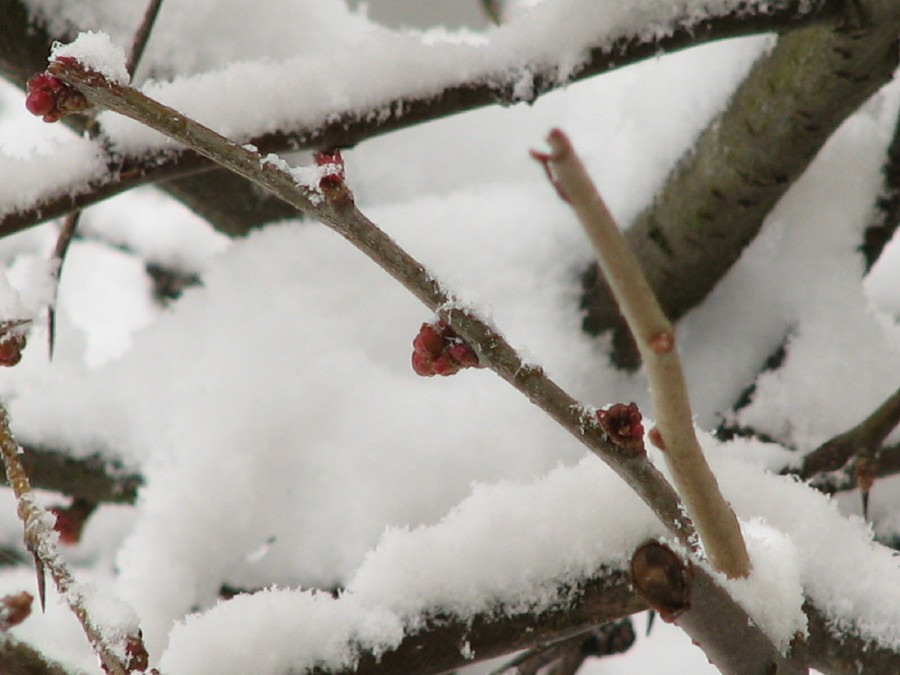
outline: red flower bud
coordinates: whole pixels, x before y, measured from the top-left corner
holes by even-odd
[[[614,404],[607,409],[597,411],[598,422],[608,437],[611,443],[621,448],[634,452],[641,452],[645,451],[643,438],[644,434],[641,414],[636,404],[633,402],[627,405],[620,403]]]
[[[446,322],[440,320],[432,324],[423,323],[413,343],[412,365],[415,372],[423,376],[441,375],[448,376],[470,367],[481,367],[477,354],[468,343],[458,336]]]

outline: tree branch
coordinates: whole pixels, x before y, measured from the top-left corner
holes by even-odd
[[[438,95],[402,96],[382,102],[378,109],[384,113],[333,111],[326,121],[249,140],[264,152],[352,146],[365,139],[432,120],[490,105],[516,103],[516,85],[529,80],[533,94],[529,101],[568,82],[560,82],[555,66],[527,63],[516,69],[488,70],[475,80],[447,84]],[[572,77],[574,82],[651,57],[715,40],[770,31],[783,31],[810,24],[834,22],[842,5],[842,0],[790,1],[773,3],[767,14],[758,9],[732,11],[698,21],[685,17],[674,22],[671,31],[643,41],[627,33],[602,39],[602,43],[590,50],[585,66]],[[188,152],[151,157],[127,158],[120,171],[117,163],[106,177],[74,197],[59,195],[0,218],[0,236],[4,236],[101,200],[140,184],[169,180],[212,169],[214,165]],[[163,186],[227,234],[239,235],[265,222],[258,209],[263,205],[264,218],[296,216],[277,200],[263,200],[244,182],[231,179],[220,185],[221,172]],[[22,54],[17,41],[20,35],[40,30],[28,23],[28,14],[18,0],[0,0],[0,13],[6,21],[0,29],[0,74],[22,84],[31,74],[44,68],[48,48],[53,39],[70,40],[71,36],[43,36],[28,43],[28,54]]]
[[[646,370],[661,439],[660,446],[679,492],[692,519],[713,567],[731,577],[744,577],[750,573],[750,562],[736,517],[721,493],[697,440],[683,372],[676,348],[674,329],[662,311],[639,264],[629,249],[613,218],[566,135],[556,128],[548,136],[551,154],[537,157],[546,163],[559,193],[572,207],[592,242],[604,275],[635,339]]]
[[[806,673],[806,669],[797,659],[784,657],[751,618],[705,570],[678,555],[666,545],[652,541],[639,547],[631,558],[631,580],[638,594],[667,621],[673,622],[683,629],[705,653],[710,662],[726,675],[764,673],[781,675]]]
[[[882,168],[883,184],[881,193],[876,202],[876,211],[871,222],[864,232],[863,243],[860,248],[864,257],[866,272],[870,271],[880,256],[884,248],[893,237],[900,222],[900,116],[898,116],[891,142],[887,150],[886,160]]]
[[[883,85],[890,81],[899,62],[897,36],[900,31],[900,4],[886,0],[871,0],[861,3],[868,19],[866,24],[815,25],[782,35],[773,51],[759,59],[722,114],[710,124],[669,177],[662,192],[625,233],[626,239],[645,271],[666,315],[674,321],[699,304],[730,268],[757,233],[768,213],[807,167],[821,147],[842,122]],[[595,267],[585,278],[587,288],[583,303],[588,312],[584,328],[595,335],[610,328],[618,328],[616,363],[631,367],[637,363],[624,333],[614,301]]]
[[[590,631],[604,623],[617,620],[648,608],[647,603],[633,589],[627,571],[605,568],[576,586],[559,588],[559,605],[543,613],[513,613],[501,606],[466,621],[453,617],[433,616],[421,631],[405,636],[399,646],[382,654],[361,653],[356,668],[337,672],[320,669],[312,671],[318,675],[404,675],[413,672],[425,675],[444,672],[480,661],[505,655],[539,644],[555,643]],[[837,675],[893,675],[900,671],[900,650],[861,637],[853,630],[841,630],[808,599],[803,607],[808,623],[808,638],[793,645],[792,659],[804,662],[822,672]],[[695,599],[719,592],[713,589],[714,582],[695,565],[691,573],[703,575],[702,590],[694,587]],[[747,625],[714,620],[705,630],[727,634],[733,629]],[[760,647],[756,635],[751,652]],[[725,616],[735,617],[732,607]]]
[[[686,544],[694,529],[682,511],[677,495],[645,455],[625,453],[608,441],[604,432],[586,409],[548,377],[541,368],[523,361],[502,335],[472,312],[460,306],[430,273],[357,209],[347,188],[334,174],[322,174],[317,188],[298,183],[297,176],[281,162],[264,159],[259,153],[230,141],[172,109],[155,102],[133,88],[109,82],[102,75],[86,70],[79,63],[55,61],[48,70],[78,89],[92,104],[108,108],[139,121],[211,158],[332,228],[389,273],[432,311],[440,312],[456,332],[475,348],[481,361],[525,395],[622,476],[667,527]]]
[[[900,422],[900,388],[890,396],[869,416],[853,428],[834,437],[806,456],[797,474],[801,479],[808,479],[817,474],[841,469],[852,457],[860,455],[873,455],[891,432]]]
[[[35,503],[28,478],[19,459],[21,450],[12,435],[6,410],[0,404],[0,451],[7,476],[17,498],[19,516],[23,523],[26,542],[34,556],[38,574],[39,592],[43,601],[43,590],[44,569],[48,570],[58,590],[79,622],[92,647],[102,663],[105,671],[111,675],[126,675],[134,671],[146,671],[148,658],[139,633],[120,632],[118,627],[111,631],[95,621],[86,607],[86,597],[60,556],[57,545],[58,536],[54,529],[55,518],[45,509]]]

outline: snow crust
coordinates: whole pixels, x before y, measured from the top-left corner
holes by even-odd
[[[48,364],[40,319],[20,367],[0,373],[0,388],[21,440],[68,448],[77,456],[103,452],[141,471],[147,481],[135,508],[102,507],[69,557],[81,579],[110,588],[133,607],[154,658],[166,673],[281,673],[307,665],[347,665],[355,656],[351,645],[387,650],[433,611],[469,618],[489,608],[538,611],[559,602],[557,586],[582,581],[605,566],[623,566],[637,543],[666,532],[615,475],[495,376],[482,371],[423,381],[409,369],[410,340],[429,314],[370,262],[321,225],[291,220],[231,242],[158,193],[144,189],[89,209],[63,273],[55,360]],[[894,241],[864,283],[857,249],[880,184],[880,166],[895,123],[900,86],[884,89],[840,130],[769,218],[762,233],[704,304],[679,321],[679,338],[698,424],[710,431],[726,417],[769,434],[781,444],[703,439],[714,470],[748,537],[755,575],[730,585],[754,619],[781,648],[805,628],[799,607],[805,594],[837,625],[888,645],[900,645],[900,572],[896,556],[872,540],[900,538],[900,499],[895,478],[875,483],[868,525],[859,516],[858,494],[832,501],[775,472],[872,411],[900,382],[900,244]],[[627,223],[650,201],[669,170],[771,39],[766,37],[709,45],[604,75],[541,98],[534,105],[487,109],[373,139],[345,153],[348,179],[362,210],[416,256],[467,306],[473,306],[589,407],[633,399],[652,417],[644,380],[607,367],[604,344],[580,333],[579,275],[592,254],[573,217],[526,156],[554,125],[567,129],[620,222]],[[529,63],[566,75],[583,63],[585,49],[632,25],[656,36],[691,16],[736,6],[734,2],[625,3],[572,0],[516,3],[508,24],[499,29],[410,31],[380,26],[339,2],[166,2],[138,78],[147,92],[241,142],[281,126],[316,125],[336,110],[378,113],[398,94],[429,96],[450,82],[498,75],[527,100]],[[94,142],[72,139],[24,115],[20,94],[0,90],[0,211],[10,212],[71,185],[80,190],[107,170]],[[0,310],[37,317],[52,290],[45,265],[57,231],[50,224],[0,241],[10,287],[0,286]],[[29,0],[37,16],[109,34],[113,43],[127,44],[144,6],[100,0]],[[89,673],[97,667],[67,613],[51,595],[50,610],[15,629],[25,639]],[[165,308],[153,303],[144,259],[199,273],[204,283]],[[168,147],[160,138],[105,114],[100,120],[122,152]],[[0,542],[16,546],[22,535],[11,504],[0,503]],[[621,673],[674,667],[663,651],[652,663],[622,660]],[[788,351],[782,368],[757,377],[761,364],[784,341]],[[0,590],[34,583],[16,567],[0,574]],[[740,392],[756,380],[750,405],[729,413]],[[221,586],[265,590],[220,601]],[[109,44],[78,47],[114,62]]]

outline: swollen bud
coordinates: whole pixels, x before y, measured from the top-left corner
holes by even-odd
[[[608,437],[610,442],[621,448],[637,454],[645,452],[644,441],[644,429],[642,423],[642,416],[635,402],[628,404],[616,403],[605,410],[598,410],[596,414],[599,424]]]
[[[449,376],[465,368],[482,367],[474,350],[442,319],[434,323],[423,323],[413,342],[412,365],[414,371],[420,376],[431,376],[436,375]]]
[[[27,83],[27,95],[25,103],[27,110],[37,116],[41,116],[44,122],[55,122],[66,115],[87,110],[90,105],[82,94],[72,87],[53,75],[46,73],[40,73],[33,76]],[[67,57],[60,57],[60,61]]]

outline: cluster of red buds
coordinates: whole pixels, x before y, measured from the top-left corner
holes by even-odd
[[[474,350],[442,319],[434,323],[423,323],[413,343],[412,365],[415,372],[423,377],[436,375],[447,376],[452,375],[465,368],[482,367]]]
[[[610,442],[621,448],[635,453],[644,451],[644,428],[642,422],[642,416],[635,402],[629,404],[617,403],[604,410],[598,410],[596,414],[599,425],[607,435]]]
[[[314,155],[314,161],[316,166],[323,167],[325,170],[319,181],[319,185],[320,189],[335,188],[340,186],[344,183],[345,175],[345,165],[339,148],[332,148],[318,151]]]
[[[53,75],[46,73],[40,73],[32,77],[27,84],[27,96],[25,104],[28,111],[37,116],[41,116],[44,122],[54,122],[69,114],[80,112],[89,109],[90,105],[82,94],[72,87]]]

